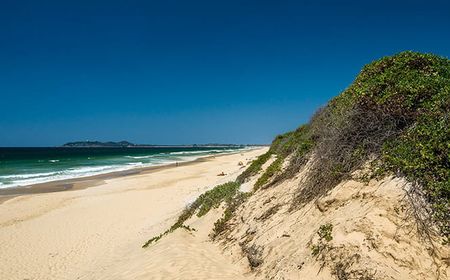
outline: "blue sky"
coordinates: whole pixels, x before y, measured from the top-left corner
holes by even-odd
[[[1,0],[0,5],[0,146],[52,146],[75,140],[127,140],[137,143],[170,144],[219,142],[224,143],[269,143],[275,135],[290,130],[307,121],[314,111],[348,86],[363,65],[383,56],[406,50],[431,52],[448,57],[450,53],[450,5],[444,1],[185,1],[19,1]]]

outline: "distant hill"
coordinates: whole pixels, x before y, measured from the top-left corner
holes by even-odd
[[[111,141],[106,142],[94,141],[77,141],[65,143],[62,147],[94,147],[92,148],[99,147],[179,147],[183,148],[188,147],[200,147],[229,148],[227,147],[233,148],[237,148],[249,146],[263,146],[265,145],[235,144],[221,144],[217,143],[199,144],[175,145],[161,145],[139,144],[134,144],[130,142],[126,141],[115,142]]]
[[[114,142],[110,141],[109,142],[91,141],[78,141],[74,142],[69,142],[63,145],[63,147],[132,147],[136,146],[136,145],[127,141]]]

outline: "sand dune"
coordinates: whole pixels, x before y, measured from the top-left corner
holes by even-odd
[[[101,271],[95,271],[86,278],[103,279],[196,279],[234,279],[238,280],[243,279],[248,279],[244,276],[246,271],[245,266],[233,264],[230,258],[223,254],[220,247],[210,242],[208,235],[214,222],[221,216],[221,210],[213,210],[201,219],[194,218],[188,223],[191,227],[195,228],[196,232],[189,232],[183,229],[179,229],[144,250],[135,250],[128,255],[128,258],[118,260],[115,264],[108,268],[106,273]]]
[[[224,253],[229,255],[235,264],[249,267],[248,259],[255,259],[259,261],[254,267],[251,275],[252,279],[321,279],[325,280],[340,279],[399,279],[449,279],[450,271],[449,261],[450,251],[448,246],[443,245],[438,235],[430,235],[428,240],[417,231],[417,225],[411,214],[413,210],[406,196],[406,190],[411,187],[403,178],[387,177],[365,183],[354,180],[344,180],[324,196],[312,202],[293,208],[294,196],[298,193],[309,170],[307,164],[294,178],[270,187],[260,189],[244,203],[230,222],[230,230],[222,235],[217,243],[223,245]],[[318,232],[323,225],[332,225],[329,231],[330,241],[320,241]],[[320,245],[321,250],[315,255],[312,250]],[[256,182],[256,178],[251,178],[250,183]]]

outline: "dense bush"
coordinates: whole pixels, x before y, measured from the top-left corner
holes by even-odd
[[[310,150],[313,144],[310,137],[310,128],[308,124],[306,124],[301,126],[294,131],[283,134],[276,137],[272,143],[270,150],[272,153],[284,158],[290,155],[301,155]]]
[[[447,109],[434,113],[421,116],[415,124],[407,129],[404,134],[397,138],[386,143],[383,149],[383,168],[396,172],[404,176],[421,187],[428,201],[431,202],[434,219],[438,224],[447,242],[449,242],[450,234],[450,122],[448,113],[450,109],[448,105],[450,98],[447,94]]]

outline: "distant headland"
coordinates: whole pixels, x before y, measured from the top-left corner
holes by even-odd
[[[105,142],[97,141],[77,141],[73,142],[69,142],[62,145],[62,147],[85,148],[97,148],[101,147],[110,148],[136,148],[173,147],[183,147],[181,148],[190,147],[203,147],[207,148],[209,147],[226,148],[230,147],[235,148],[253,146],[264,146],[266,145],[254,144],[220,144],[218,143],[200,144],[172,145],[163,145],[141,144],[136,144],[126,141],[121,141],[117,142],[109,141]]]

